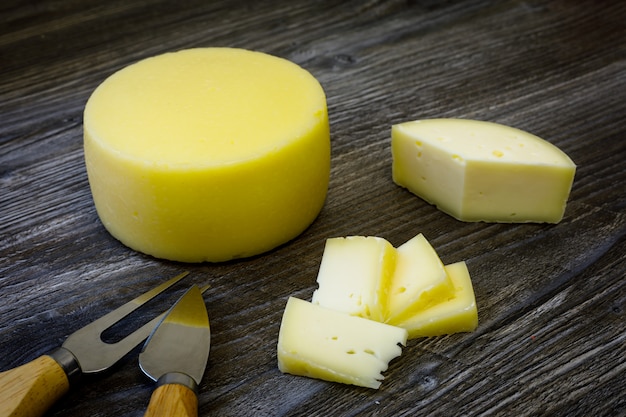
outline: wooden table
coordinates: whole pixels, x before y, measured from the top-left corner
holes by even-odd
[[[625,237],[626,233],[626,3],[617,1],[329,1],[249,2],[227,1],[7,1],[0,9],[0,369],[10,369],[55,349],[69,333],[182,270],[192,271],[185,283],[211,284],[205,296],[213,333],[211,355],[199,398],[200,416],[314,416],[518,415],[614,416],[626,413]],[[92,90],[111,73],[140,59],[168,51],[205,46],[230,46],[262,51],[294,61],[317,77],[327,93],[332,135],[332,176],[325,207],[313,225],[295,240],[259,257],[217,264],[182,264],[151,258],[124,247],[105,231],[94,209],[84,165],[82,145],[82,110]],[[445,263],[465,260],[472,274],[481,321],[476,332],[410,341],[399,359],[393,361],[379,391],[281,374],[277,368],[276,346],[280,320],[288,296],[311,297],[326,238],[349,235],[376,235],[398,245],[421,232],[429,239]],[[435,116],[488,120],[525,129],[561,147],[579,166],[564,219],[557,225],[464,223],[454,219],[394,184],[391,178],[390,125]],[[138,347],[106,374],[86,378],[48,412],[52,416],[142,416],[153,386],[137,366]],[[111,330],[106,338],[115,339],[172,302],[186,286],[180,285],[160,302],[129,319],[130,325]]]

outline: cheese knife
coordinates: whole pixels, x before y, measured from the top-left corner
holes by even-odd
[[[139,356],[139,366],[146,375],[156,382],[156,388],[153,392],[145,414],[146,417],[169,416],[197,416],[198,404],[197,396],[198,388],[206,368],[210,349],[210,328],[208,315],[201,291],[197,286],[192,286],[173,306],[148,338]]]
[[[162,319],[163,315],[156,317],[122,339],[114,343],[105,343],[100,336],[104,331],[123,319],[131,313],[185,277],[189,272],[184,272],[130,301],[71,334],[58,349],[20,366],[0,373],[0,416],[18,416],[31,417],[40,416],[73,386],[82,374],[98,373],[108,369],[147,338],[156,326]]]

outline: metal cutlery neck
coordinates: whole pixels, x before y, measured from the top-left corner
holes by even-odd
[[[62,347],[60,347],[48,355],[55,360],[64,371],[68,379],[70,386],[77,382],[80,377],[82,373],[79,362],[73,354],[68,350]]]
[[[190,389],[197,395],[198,393],[198,385],[194,379],[190,376],[184,373],[178,372],[170,372],[163,375],[158,379],[156,383],[157,387],[164,385],[171,384],[175,384],[182,385]]]

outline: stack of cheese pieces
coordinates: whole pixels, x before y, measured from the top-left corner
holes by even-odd
[[[390,361],[401,354],[401,345],[405,345],[407,339],[473,331],[478,325],[477,309],[471,279],[465,261],[444,266],[436,252],[423,235],[419,234],[396,249],[385,239],[377,237],[354,236],[327,240],[317,279],[319,287],[314,293],[311,302],[290,297],[284,313],[278,341],[278,365],[282,372],[378,389]]]

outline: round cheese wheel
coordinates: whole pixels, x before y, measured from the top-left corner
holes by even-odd
[[[198,48],[168,53],[140,61],[115,73],[98,86],[89,99],[84,112],[84,148],[87,173],[97,213],[108,231],[128,247],[159,258],[185,262],[217,262],[260,254],[293,239],[312,223],[323,207],[328,187],[330,168],[330,140],[326,99],[322,87],[310,73],[293,63],[264,53],[232,48]]]

